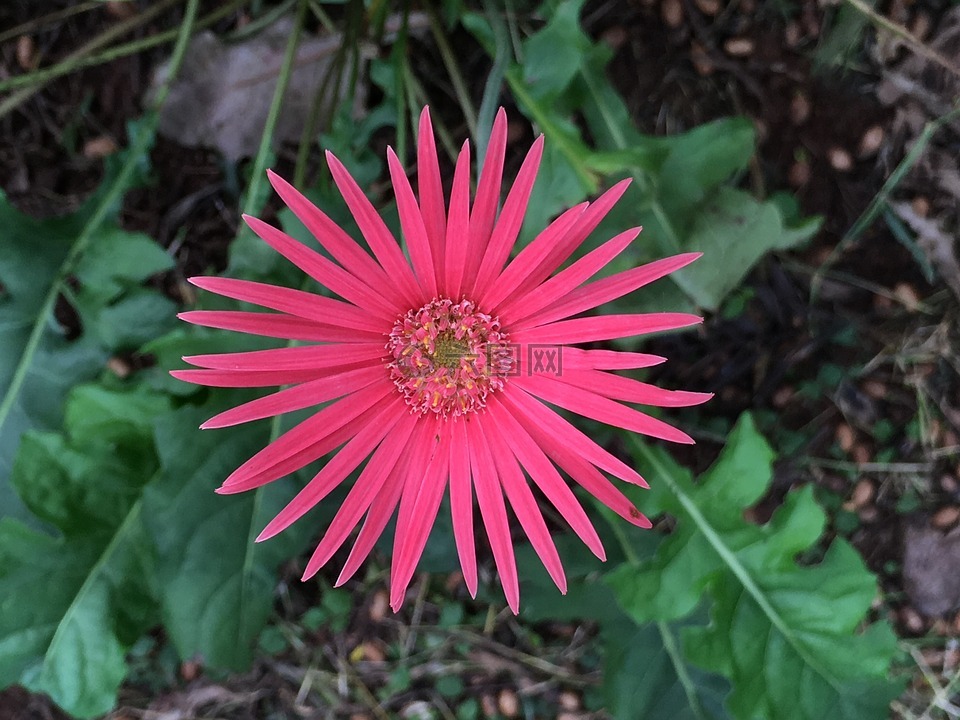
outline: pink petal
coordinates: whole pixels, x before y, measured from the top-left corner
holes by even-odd
[[[424,107],[420,117],[418,137],[418,184],[421,212],[431,246],[435,275],[439,279],[443,277],[444,259],[445,229],[444,199],[433,129],[428,108]]]
[[[567,584],[561,561],[540,510],[514,455],[495,424],[491,420],[490,415],[481,413],[477,418],[489,442],[498,469],[502,487],[523,529],[548,572],[562,594],[566,594]]]
[[[565,236],[556,244],[542,261],[535,264],[531,263],[527,276],[520,285],[520,292],[527,292],[550,276],[586,240],[625,192],[630,183],[629,178],[616,184],[608,190],[585,210],[574,230]]]
[[[577,224],[588,204],[582,203],[565,211],[544,229],[527,247],[523,248],[518,255],[496,279],[481,289],[480,302],[485,307],[496,308],[516,289],[533,266],[559,242],[576,230]]]
[[[350,302],[361,307],[369,314],[391,321],[403,310],[402,306],[385,303],[383,295],[375,291],[351,273],[279,230],[255,217],[243,215],[244,221],[262,240],[319,283],[328,288]]]
[[[330,375],[320,379],[311,381],[253,400],[214,416],[201,425],[202,429],[222,428],[291,412],[323,403],[359,390],[376,382],[383,382],[387,380],[384,368],[378,365],[373,367],[360,368]]]
[[[575,449],[576,453],[584,459],[620,479],[647,488],[647,483],[636,471],[605,450],[561,416],[533,397],[522,391],[512,392],[509,388],[499,396],[501,401],[514,417],[522,422],[523,417],[536,424],[563,446]],[[528,424],[523,425],[529,432]]]
[[[418,420],[416,416],[405,413],[374,453],[348,494],[310,559],[303,575],[304,580],[311,577],[326,564],[340,547],[382,489],[389,475],[395,468],[405,463],[404,458],[412,452],[408,441]]]
[[[512,405],[511,412],[539,445],[569,476],[599,501],[629,522],[640,527],[648,528],[652,526],[649,520],[605,477],[582,454],[581,447],[569,444],[546,428],[541,426],[542,415],[537,412],[529,413]]]
[[[603,268],[622,252],[639,234],[641,228],[635,228],[619,234],[528,293],[514,293],[515,283],[509,288],[512,293],[503,305],[497,307],[496,312],[502,323],[507,325],[522,317],[526,317],[553,305],[556,301],[576,288]],[[506,273],[510,271],[512,264],[504,273],[500,280],[505,280]],[[508,292],[502,292],[497,294],[507,298]]]
[[[664,389],[657,386],[597,370],[573,371],[566,369],[556,378],[560,382],[584,389],[614,400],[658,407],[688,407],[704,403],[713,397],[713,393],[704,393]]]
[[[524,160],[516,179],[508,195],[484,253],[474,284],[465,286],[464,291],[471,294],[476,289],[486,288],[500,272],[512,249],[519,233],[536,177],[543,151],[543,135],[539,135]]]
[[[625,352],[606,350],[585,350],[565,345],[562,349],[562,366],[564,370],[604,370],[635,369],[651,367],[666,362],[666,358],[655,355],[633,352]]]
[[[372,258],[342,229],[332,220],[288,183],[276,174],[268,170],[268,177],[273,187],[284,202],[324,248],[348,271],[358,278],[363,278],[370,286],[381,289],[394,305],[407,305],[400,294],[394,287],[381,266]]]
[[[505,110],[501,107],[498,111],[494,121],[478,185],[473,211],[470,217],[469,238],[469,250],[467,254],[468,277],[475,277],[495,224],[499,204],[507,137],[507,120]]]
[[[420,286],[426,293],[428,297],[436,297],[438,290],[434,264],[432,257],[430,243],[421,213],[406,175],[400,162],[392,148],[387,147],[388,165],[395,193],[402,230],[405,237],[414,271]]]
[[[586,513],[575,496],[556,469],[537,444],[513,416],[507,408],[494,398],[488,406],[488,412],[493,422],[502,431],[502,435],[511,450],[535,483],[581,539],[599,559],[605,560],[605,553],[600,539]]]
[[[335,584],[338,587],[349,580],[369,554],[375,543],[382,533],[398,504],[407,477],[412,474],[422,477],[426,467],[416,462],[417,450],[425,445],[428,440],[432,424],[419,422],[410,441],[411,452],[405,456],[405,462],[401,462],[388,477],[387,481],[371,505],[357,539]]]
[[[201,326],[246,333],[260,336],[303,341],[355,343],[377,341],[383,342],[383,333],[367,333],[312,321],[286,314],[237,311],[199,310],[179,313],[177,317],[186,322]]]
[[[423,294],[416,282],[410,267],[402,253],[397,242],[370,201],[343,165],[331,152],[327,151],[326,156],[333,179],[350,210],[364,238],[391,281],[400,291],[411,307],[418,307],[423,301]]]
[[[470,259],[468,256],[470,199],[470,154],[469,143],[465,142],[458,157],[451,193],[445,243],[445,279],[443,292],[451,298],[459,300],[466,266]]]
[[[513,546],[511,541],[509,524],[500,483],[492,454],[482,431],[477,422],[470,422],[466,427],[471,456],[471,465],[481,514],[494,557],[499,577],[509,606],[516,615],[519,610],[519,584]]]
[[[251,281],[220,277],[193,277],[188,280],[191,284],[219,295],[254,304],[270,309],[288,313],[311,321],[364,332],[386,334],[390,332],[390,323],[372,317],[361,309],[351,304],[303,291]]]
[[[265,539],[269,538],[283,531],[303,516],[334,489],[370,455],[402,416],[396,413],[396,408],[388,405],[384,407],[351,439],[346,443],[287,505],[264,529],[259,537]]]
[[[537,396],[544,400],[591,419],[652,437],[685,444],[694,444],[693,440],[685,433],[662,421],[584,389],[563,383],[545,376],[526,376],[514,378],[512,384]]]
[[[473,499],[470,471],[470,457],[466,429],[466,420],[458,419],[453,421],[451,431],[453,436],[450,446],[450,499],[452,520],[456,545],[465,583],[472,597],[476,597],[478,582],[475,541],[473,522],[474,518]]]
[[[687,253],[656,261],[597,281],[573,290],[570,294],[540,313],[526,318],[515,324],[519,328],[540,325],[564,318],[589,310],[616,299],[669,274],[687,265],[700,257],[701,253]]]
[[[261,387],[277,387],[283,385],[305,382],[324,377],[336,371],[329,367],[323,368],[300,370],[263,371],[255,370],[174,370],[169,373],[177,379],[195,384],[212,387],[248,388]]]
[[[270,371],[298,370],[311,371],[317,369],[363,361],[381,359],[387,355],[382,341],[374,344],[343,344],[298,346],[246,352],[184,356],[184,361],[198,367],[223,370],[247,370]]]
[[[530,329],[511,329],[511,341],[522,344],[570,344],[622,338],[683,328],[702,323],[702,317],[684,313],[649,313],[647,314],[609,315],[563,320]]]
[[[283,434],[276,440],[258,452],[228,476],[223,485],[224,490],[245,483],[254,483],[258,486],[279,478],[302,467],[325,454],[346,440],[341,440],[328,447],[336,438],[330,439],[339,431],[347,432],[359,426],[369,410],[392,402],[399,412],[403,402],[396,394],[393,385],[377,383],[331,404]]]
[[[391,569],[390,598],[391,606],[395,612],[399,610],[438,513],[449,475],[450,443],[452,435],[444,420],[434,420],[435,428],[425,444],[430,450],[429,462],[422,475],[409,474],[405,483],[398,516]]]

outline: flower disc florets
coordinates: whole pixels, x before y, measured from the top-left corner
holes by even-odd
[[[496,317],[478,311],[470,300],[455,302],[446,298],[438,298],[416,310],[412,310],[397,320],[386,347],[394,359],[389,365],[391,378],[410,406],[422,415],[431,412],[444,417],[461,415],[484,408],[488,394],[502,389],[514,363],[506,338]]]

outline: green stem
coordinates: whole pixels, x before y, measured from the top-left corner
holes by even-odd
[[[431,4],[429,14],[431,30],[454,89],[455,94],[464,116],[471,136],[476,138],[477,132],[477,122],[476,111],[471,100],[461,71],[455,55],[447,39],[446,34],[439,20],[436,7]]]
[[[694,716],[700,720],[706,720],[706,716],[697,693],[697,686],[689,674],[686,663],[683,658],[681,650],[671,631],[668,623],[659,620],[656,625],[663,641],[664,648],[672,664],[686,696],[689,707]]]
[[[271,152],[272,140],[288,85],[294,69],[297,49],[308,6],[308,0],[298,0],[294,24],[286,46],[282,64],[258,151],[253,163],[251,178],[243,208],[244,214],[253,214],[258,211],[260,189]],[[255,539],[258,532],[254,524],[259,514],[263,498],[264,489],[260,488],[254,494],[251,522],[241,579],[238,633],[243,633],[246,622],[246,606],[254,559]],[[280,435],[280,416],[274,416],[271,425],[271,443]],[[245,233],[245,225],[239,234]]]
[[[64,282],[74,269],[76,263],[88,247],[111,211],[118,203],[133,174],[138,168],[155,132],[159,111],[167,97],[172,82],[181,67],[187,43],[193,28],[200,0],[188,0],[186,16],[182,25],[171,62],[169,76],[158,92],[144,127],[132,139],[127,158],[112,185],[99,203],[62,263],[44,299],[10,383],[0,403],[0,430],[5,423],[25,381]]]

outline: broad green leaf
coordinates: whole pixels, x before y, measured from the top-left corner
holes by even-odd
[[[154,116],[150,115],[127,127],[132,147],[105,162],[105,180],[91,198],[75,213],[64,218],[37,220],[18,212],[0,192],[0,319],[0,516],[26,517],[22,506],[10,488],[9,476],[19,440],[27,430],[58,427],[66,392],[72,385],[95,376],[107,356],[92,333],[83,332],[78,338],[69,339],[53,313],[58,299],[69,294],[63,283],[77,268],[77,264],[97,241],[116,218],[124,192],[143,181],[145,161],[153,138]]]
[[[568,593],[562,597],[529,545],[522,545],[517,550],[517,560],[522,580],[521,618],[527,621],[546,622],[589,620],[598,623],[603,659],[603,693],[606,711],[617,720],[633,720],[639,717],[652,720],[717,720],[728,717],[722,707],[722,699],[728,690],[727,683],[721,678],[693,667],[680,655],[676,624],[663,622],[638,625],[619,608],[610,587],[602,581],[599,571],[606,567],[587,550],[578,539],[570,535],[556,535],[555,539],[568,580]],[[624,560],[616,543],[606,543],[610,554],[608,561],[612,567]],[[648,533],[649,542],[656,543],[656,538]]]
[[[876,582],[852,548],[836,539],[820,565],[797,565],[797,556],[818,541],[825,521],[809,487],[790,494],[768,524],[758,527],[743,520],[743,511],[766,493],[772,474],[773,453],[746,414],[731,434],[727,448],[697,484],[664,455],[634,441],[639,465],[657,479],[644,507],[676,516],[679,524],[651,560],[621,567],[607,577],[621,605],[636,622],[676,620],[691,613],[706,596],[710,600],[711,624],[687,628],[682,635],[685,656],[693,663],[729,678],[734,689],[726,705],[735,718],[807,719],[879,717],[900,689],[886,678],[896,637],[884,622],[861,631],[860,626],[877,592]]]
[[[49,695],[68,712],[79,717],[92,717],[109,711],[114,706],[117,690],[127,673],[126,652],[139,635],[156,621],[148,547],[141,522],[140,493],[157,466],[151,439],[150,416],[167,408],[167,401],[159,396],[86,386],[71,393],[66,409],[67,435],[33,432],[24,437],[14,468],[15,485],[30,509],[62,534],[57,537],[34,530],[11,518],[0,523],[0,686],[16,682]]]
[[[96,241],[77,263],[76,276],[89,293],[94,293],[105,302],[113,299],[125,289],[139,284],[151,276],[173,268],[173,260],[153,239],[142,233],[129,232],[118,228],[107,228],[97,236]]]
[[[815,219],[795,228],[787,228],[779,209],[773,202],[759,202],[745,192],[722,187],[711,199],[700,207],[684,244],[684,250],[703,252],[709,262],[695,263],[681,271],[683,287],[700,306],[710,310],[716,310],[725,296],[741,284],[742,280],[757,261],[770,251],[787,249],[808,239],[817,231],[819,224]]]
[[[555,96],[564,91],[577,75],[590,47],[590,41],[580,28],[579,15],[584,0],[564,0],[551,12],[549,21],[545,27],[523,42],[523,79],[536,99],[541,100]]]
[[[59,426],[64,398],[72,384],[95,374],[105,360],[104,352],[84,336],[70,342],[52,317],[39,317],[50,287],[69,251],[71,241],[81,230],[91,208],[86,206],[74,215],[64,218],[39,221],[20,213],[0,194],[0,309],[0,517],[9,515],[26,518],[25,510],[9,483],[13,460],[21,436],[30,429]],[[28,349],[31,333],[38,322],[42,323],[36,341],[17,378],[19,365]],[[21,385],[13,389],[15,380]]]
[[[144,501],[145,523],[156,550],[156,568],[165,627],[182,658],[198,655],[213,667],[241,669],[250,664],[257,639],[272,610],[277,566],[299,553],[310,530],[309,518],[267,542],[254,543],[255,536],[292,496],[295,489],[291,480],[277,481],[258,491],[234,496],[220,496],[213,492],[232,471],[269,441],[270,424],[260,423],[221,430],[199,431],[198,424],[219,410],[239,403],[242,398],[236,393],[216,393],[202,407],[186,406],[159,419],[155,430],[162,468],[158,478],[147,488]]]

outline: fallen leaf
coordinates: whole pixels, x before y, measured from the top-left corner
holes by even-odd
[[[946,534],[925,526],[909,526],[905,533],[903,569],[905,588],[913,606],[928,616],[941,616],[960,606],[960,528]]]

